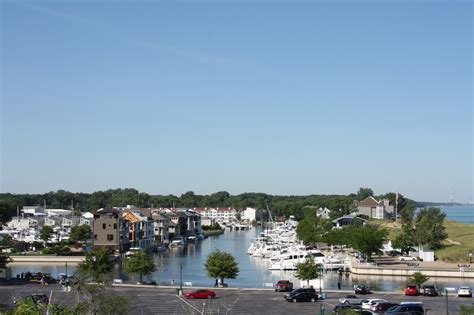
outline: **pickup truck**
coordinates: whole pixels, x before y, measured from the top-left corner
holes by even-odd
[[[347,295],[344,297],[339,299],[339,302],[342,304],[359,305],[360,305],[363,299],[358,297],[355,295]]]

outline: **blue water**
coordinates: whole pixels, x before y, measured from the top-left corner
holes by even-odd
[[[446,217],[447,219],[456,221],[464,223],[473,223],[474,225],[474,205],[471,205],[467,206],[456,206],[440,207],[445,214],[446,212]]]

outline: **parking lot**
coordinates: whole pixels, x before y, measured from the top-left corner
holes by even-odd
[[[327,292],[328,299],[314,303],[288,303],[283,297],[285,293],[277,293],[272,290],[240,289],[216,289],[217,297],[213,299],[197,300],[188,300],[176,295],[176,289],[168,288],[116,286],[108,290],[127,297],[130,302],[129,314],[136,314],[320,314],[323,309],[325,314],[331,313],[339,298],[346,294],[350,294],[354,292]],[[64,292],[58,284],[45,286],[33,284],[27,285],[20,285],[0,286],[0,303],[12,307],[14,297],[19,298],[30,294],[43,293],[52,297],[51,302],[59,304],[72,304],[77,302],[77,296],[75,292]],[[437,297],[411,296],[407,297],[401,294],[389,293],[377,293],[363,296],[369,298],[382,298],[392,302],[399,303],[403,301],[422,301],[428,314],[446,314],[446,304],[450,314],[459,314],[459,304],[467,304],[471,305],[474,301],[472,298],[459,298],[454,295],[449,297],[447,305],[445,296]],[[185,288],[185,292],[196,288]]]

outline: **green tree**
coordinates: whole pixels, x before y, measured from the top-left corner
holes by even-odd
[[[420,210],[415,219],[414,225],[415,227],[415,235],[414,235],[417,245],[421,246],[425,244],[429,245],[431,249],[439,249],[442,245],[442,241],[446,239],[448,236],[445,230],[444,221],[446,214],[442,212],[440,208],[429,207],[431,208],[425,208]]]
[[[416,285],[417,285],[418,289],[420,289],[421,285],[429,280],[429,277],[425,275],[420,272],[414,272],[410,278],[410,282]]]
[[[298,239],[302,240],[306,246],[312,245],[313,247],[318,242],[322,241],[322,236],[325,232],[323,218],[316,217],[314,209],[310,208],[305,210],[305,214],[303,219],[299,221],[296,230],[296,232]]]
[[[320,275],[321,266],[320,264],[316,264],[314,260],[311,256],[310,256],[306,258],[304,262],[298,263],[296,266],[297,270],[295,274],[295,277],[299,279],[305,281],[306,279],[308,287],[309,285],[309,281],[318,278]]]
[[[360,187],[358,191],[356,196],[357,200],[361,201],[362,200],[370,196],[374,196],[374,193],[372,189],[370,188],[366,188]]]
[[[349,229],[350,241],[351,247],[362,252],[366,256],[368,261],[371,261],[373,252],[378,255],[383,253],[381,249],[385,240],[388,235],[388,230],[384,228],[381,228],[375,225],[367,224],[363,226],[353,226],[343,228],[345,229]]]
[[[91,229],[89,225],[85,224],[81,225],[78,225],[71,228],[70,239],[70,240],[75,241],[81,241],[85,243],[87,242],[91,235]]]
[[[40,239],[44,241],[45,244],[49,239],[50,237],[53,233],[54,232],[52,227],[50,226],[45,225],[41,228],[40,233]]]
[[[8,253],[2,251],[5,249],[12,247],[13,243],[11,236],[7,235],[2,236],[4,237],[1,236],[0,243],[0,268],[6,268],[7,264],[11,262],[12,261]]]
[[[152,258],[149,257],[144,250],[141,250],[136,252],[129,257],[125,259],[124,266],[124,270],[129,274],[139,274],[140,279],[140,283],[142,283],[142,275],[148,275],[153,272],[156,271],[156,267]]]
[[[86,279],[90,279],[94,282],[99,283],[103,283],[107,282],[109,274],[113,268],[113,264],[109,258],[109,252],[106,250],[99,250],[97,251],[87,252],[84,261],[79,264],[76,269],[79,275],[84,277]]]
[[[408,254],[408,253],[410,249],[413,245],[413,237],[410,233],[406,231],[402,231],[402,232],[397,235],[396,235],[394,239],[392,239],[392,247],[395,248],[400,249],[402,253]]]
[[[15,308],[11,313],[11,314],[16,315],[21,315],[28,314],[26,315],[32,314],[30,315],[42,314],[46,308],[46,305],[37,303],[30,297],[26,297],[26,298],[19,299],[16,303],[16,307]]]
[[[204,265],[207,272],[208,276],[215,278],[220,278],[223,286],[224,284],[224,278],[235,279],[239,272],[238,264],[233,256],[229,253],[221,251],[217,249],[210,254],[208,256]]]

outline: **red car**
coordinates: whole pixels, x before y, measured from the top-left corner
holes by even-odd
[[[411,295],[415,296],[419,295],[419,292],[416,285],[407,285],[405,289],[405,294],[406,296]]]
[[[209,299],[214,298],[216,297],[216,293],[214,291],[206,289],[200,289],[198,290],[189,292],[185,294],[185,297],[188,299]]]

